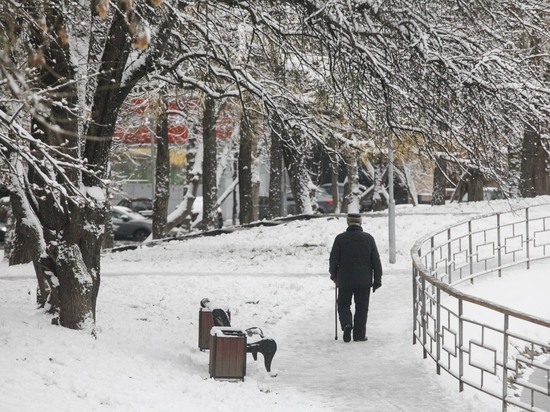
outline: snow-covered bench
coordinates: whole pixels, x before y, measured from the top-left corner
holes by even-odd
[[[259,327],[252,327],[245,330],[247,337],[247,352],[252,354],[254,360],[257,360],[257,354],[260,353],[264,356],[264,364],[267,372],[270,372],[272,360],[276,352],[277,348],[276,342],[272,339],[264,337],[263,332]],[[227,310],[215,306],[208,298],[203,298],[200,303],[202,308],[208,309],[212,314],[214,326],[223,327],[231,327],[230,317]]]

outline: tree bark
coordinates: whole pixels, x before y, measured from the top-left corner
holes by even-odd
[[[468,202],[476,201],[483,201],[483,176],[478,169],[471,168],[468,171],[467,184]]]
[[[253,222],[253,199],[252,176],[253,133],[250,123],[248,118],[243,114],[241,121],[241,135],[239,151],[238,164],[239,192],[239,203],[240,207],[239,212],[239,219],[241,224],[247,224]]]
[[[284,172],[281,136],[282,131],[282,127],[278,118],[273,117],[270,122],[271,129],[270,162],[270,171],[269,192],[268,203],[267,218],[271,219],[282,216],[283,212],[282,209],[283,193],[282,189],[283,177]]]
[[[153,204],[153,239],[160,239],[166,237],[166,229],[170,182],[170,165],[168,135],[168,118],[166,101],[159,99],[156,123],[156,154],[155,177],[155,196]]]
[[[77,192],[81,181],[80,169],[72,168],[53,172],[44,161],[43,174],[28,171],[29,186],[14,195],[15,200],[23,209],[18,211],[18,224],[22,229],[18,234],[19,240],[27,234],[34,244],[25,253],[14,257],[18,263],[33,261],[37,278],[40,304],[50,303],[50,312],[59,314],[59,318],[53,318],[63,326],[76,329],[89,327],[93,329],[97,296],[100,281],[99,274],[101,248],[105,210],[95,197],[87,197],[87,192]],[[51,42],[38,27],[32,29],[31,41],[37,48],[41,47],[44,53],[45,63],[39,70],[40,75],[35,86],[41,90],[56,90],[48,94],[48,105],[40,114],[47,121],[37,118],[33,119],[31,129],[34,137],[57,149],[62,155],[78,159],[80,148],[79,132],[80,126],[78,113],[74,109],[79,102],[69,43],[63,35],[68,31],[61,1],[45,2],[45,14],[50,34],[55,39]],[[44,176],[50,176],[56,172],[55,180],[63,183],[65,190],[61,191],[49,186]],[[28,217],[39,223],[33,226],[27,222]],[[37,245],[43,245],[43,249],[38,253]]]
[[[521,154],[522,150],[520,145],[516,144],[510,144],[508,147],[508,176],[507,176],[505,189],[507,198],[517,198],[521,197],[521,163],[522,165]]]
[[[358,155],[357,151],[351,148],[347,157],[347,178],[344,193],[344,198],[343,202],[342,213],[360,213],[360,201],[359,178]]]
[[[435,161],[433,184],[432,200],[431,202],[432,206],[445,204],[445,193],[447,182],[446,173],[447,175],[447,162],[441,157],[437,157]]]
[[[379,211],[384,210],[388,208],[386,197],[384,195],[383,178],[384,172],[384,159],[382,153],[376,154],[373,162],[374,172],[374,176],[373,183],[374,187],[373,192],[373,211]]]
[[[49,152],[50,157],[28,169],[28,185],[20,185],[20,190],[12,194],[17,227],[16,252],[11,257],[11,263],[33,262],[37,278],[39,305],[49,305],[49,311],[58,315],[53,321],[69,328],[95,328],[96,304],[100,283],[100,260],[106,212],[104,179],[108,178],[109,151],[118,110],[124,97],[120,92],[120,83],[130,48],[129,27],[121,10],[115,10],[110,33],[102,56],[97,85],[89,84],[95,95],[87,134],[84,167],[98,171],[97,175],[81,172],[84,168],[79,164],[83,126],[81,114],[78,109],[87,99],[79,100],[78,76],[74,69],[75,56],[71,56],[70,24],[64,1],[53,0],[43,3],[44,9],[38,7],[31,11],[45,14],[36,16],[37,21],[45,17],[47,32],[38,24],[30,26],[30,46],[44,54],[43,62],[36,67],[37,76],[33,85],[44,97],[34,113],[30,129],[33,136],[55,150]],[[36,144],[33,148],[38,157],[42,152]],[[72,162],[79,167],[64,167]],[[21,175],[19,182],[25,182]]]
[[[550,194],[549,151],[545,147],[541,136],[541,132],[531,124],[527,124],[525,130],[522,148],[521,165],[521,175],[520,190],[523,197],[533,197],[539,195]]]
[[[249,120],[251,128],[252,143],[251,150],[251,178],[252,212],[252,221],[258,221],[259,219],[260,203],[259,205],[260,197],[260,177],[259,166],[261,153],[258,144],[257,127],[258,123],[257,118],[253,110],[249,112]]]
[[[332,184],[331,189],[331,193],[335,207],[335,213],[344,213],[343,206],[343,198],[341,200],[338,186],[339,182],[339,159],[337,156],[331,164],[331,182]]]
[[[88,137],[85,148],[85,157],[88,163],[98,172],[101,177],[108,177],[108,164],[110,157],[110,151],[118,112],[125,96],[120,93],[120,87],[125,67],[131,48],[131,35],[128,30],[128,25],[124,14],[116,9],[103,52],[102,62],[100,68],[91,111],[91,120],[87,132]]]
[[[166,229],[168,231],[177,226],[182,226],[188,230],[191,230],[191,220],[192,208],[197,195],[202,176],[204,148],[203,149],[202,135],[199,140],[190,136],[188,144],[187,161],[187,182],[184,199],[173,212],[169,213]]]
[[[311,198],[315,198],[315,190],[310,189],[311,179],[305,164],[305,155],[302,142],[302,138],[299,131],[295,130],[291,134],[285,130],[284,134],[285,138],[282,143],[283,149],[283,155],[289,176],[291,190],[294,198],[296,210],[296,214],[312,214],[313,210]]]
[[[202,117],[204,153],[203,166],[203,174],[202,178],[203,184],[203,216],[202,229],[214,229],[218,227],[217,216],[217,180],[216,176],[217,170],[217,150],[216,127],[216,102],[214,98],[207,95],[204,102],[203,119]]]
[[[111,209],[110,190],[109,186],[105,189],[107,194],[105,202],[106,216],[105,214],[104,236],[102,244],[102,249],[110,249],[114,247],[114,230],[112,221],[111,217],[112,217]]]

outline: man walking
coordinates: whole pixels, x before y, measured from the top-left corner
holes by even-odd
[[[347,217],[348,228],[345,232],[336,236],[330,255],[330,264],[329,268],[330,276],[338,288],[338,313],[341,327],[344,333],[344,342],[350,342],[353,331],[353,341],[367,341],[366,327],[371,286],[374,293],[381,286],[382,268],[379,255],[374,238],[369,234],[363,231],[361,215],[349,213]],[[351,302],[353,296],[355,304],[355,314],[352,322]]]

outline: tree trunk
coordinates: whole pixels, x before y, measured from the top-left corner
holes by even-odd
[[[33,263],[38,282],[37,293],[37,304],[42,308],[47,308],[48,313],[55,314],[60,306],[58,290],[52,278],[52,273],[48,269],[49,265],[43,265],[39,260],[33,261]]]
[[[100,73],[97,78],[97,85],[91,112],[91,119],[87,134],[92,137],[86,141],[85,156],[89,164],[94,166],[102,175],[107,175],[113,134],[116,120],[123,98],[119,93],[125,64],[129,55],[131,36],[124,28],[128,26],[124,14],[116,11],[105,46]]]
[[[28,71],[34,82],[31,86],[39,98],[32,114],[30,129],[33,137],[44,142],[44,146],[35,145],[34,155],[39,156],[48,150],[48,155],[24,165],[20,159],[11,159],[18,168],[12,170],[12,174],[19,183],[12,199],[21,209],[14,213],[17,228],[16,251],[10,258],[11,263],[33,262],[38,282],[38,301],[52,312],[60,314],[57,320],[61,325],[71,328],[93,327],[100,280],[100,259],[107,205],[105,183],[109,176],[109,161],[112,139],[120,106],[131,89],[152,66],[145,63],[130,73],[122,88],[121,83],[132,46],[132,32],[139,16],[129,4],[127,9],[115,7],[104,24],[110,26],[107,38],[90,40],[87,68],[92,75],[85,86],[80,82],[87,76],[84,71],[76,72],[83,45],[87,44],[84,35],[86,21],[81,19],[86,7],[79,7],[77,12],[65,0],[51,0],[26,9],[39,24],[28,25],[28,47],[42,58],[31,61],[35,68]],[[92,6],[93,34],[101,25]],[[79,153],[85,140],[84,154]],[[28,176],[23,176],[22,170],[28,170]],[[163,33],[171,33],[165,26]],[[79,92],[87,94],[79,99]]]
[[[110,192],[110,188],[108,186],[106,190],[107,195],[105,199],[105,203],[106,215],[104,228],[105,228],[103,241],[102,244],[102,249],[110,249],[114,247],[114,230],[111,217],[112,217],[111,208]]]
[[[374,176],[373,183],[374,187],[373,192],[373,211],[379,211],[387,209],[388,207],[387,201],[384,195],[383,179],[384,171],[384,160],[383,155],[380,153],[375,156],[373,163],[374,171]]]
[[[232,220],[232,224],[235,225],[238,223],[240,206],[239,203],[238,197],[240,196],[240,190],[233,190],[233,195]],[[238,159],[234,159],[233,172],[233,180],[238,182],[239,174],[239,172]]]
[[[432,200],[431,202],[432,206],[441,205],[445,205],[445,193],[447,182],[447,164],[446,160],[441,157],[437,157],[434,172],[433,185]]]
[[[521,184],[520,189],[523,197],[533,197],[539,195],[550,194],[549,153],[542,140],[540,130],[538,130],[530,124],[527,124],[525,129],[522,149],[521,166]]]
[[[259,166],[261,153],[258,146],[257,129],[258,122],[254,110],[248,111],[248,119],[251,130],[250,131],[252,139],[251,144],[251,184],[252,206],[252,221],[257,221],[259,218],[259,209],[260,179]]]
[[[402,174],[402,180],[405,184],[410,197],[414,206],[418,206],[418,196],[415,183],[411,173],[411,169],[403,160],[402,162],[403,168],[402,172],[398,168],[394,169],[399,173],[403,173]]]
[[[468,200],[469,202],[476,201],[483,201],[483,176],[478,169],[470,168],[468,172],[467,183],[467,188]]]
[[[239,195],[239,205],[240,203],[239,219],[241,224],[247,224],[253,222],[253,200],[252,177],[252,164],[253,142],[253,132],[248,119],[244,114],[241,119],[241,137],[240,142],[238,163]]]
[[[218,227],[217,216],[217,180],[216,176],[217,172],[217,150],[216,127],[216,102],[214,98],[206,96],[204,103],[203,117],[202,121],[203,129],[203,142],[204,148],[203,171],[203,216],[202,229],[213,229]]]
[[[521,167],[522,163],[521,154],[522,150],[520,145],[516,144],[510,144],[508,147],[508,175],[506,181],[506,185],[504,188],[507,198],[517,198],[521,197]]]
[[[522,149],[521,164],[521,184],[520,188],[522,197],[534,197],[535,195],[534,180],[535,182],[534,170],[536,147],[537,133],[531,125],[527,124],[524,133]]]
[[[200,139],[196,139],[191,135],[188,142],[187,161],[187,182],[184,199],[173,212],[168,215],[166,231],[169,231],[173,228],[180,225],[191,231],[191,223],[192,207],[197,196],[199,186],[202,179],[203,162],[204,150],[201,135]]]
[[[311,198],[315,198],[315,191],[310,190],[311,179],[308,173],[305,163],[305,155],[302,143],[302,139],[298,131],[294,131],[292,136],[285,131],[285,139],[282,143],[283,147],[283,155],[289,176],[291,189],[294,198],[296,210],[295,211],[296,214],[312,214],[313,210]]]
[[[360,201],[359,178],[358,155],[357,151],[351,148],[347,157],[347,178],[344,193],[344,198],[343,202],[342,213],[360,213]]]
[[[93,202],[85,199],[59,198],[45,190],[34,212],[39,221],[51,229],[43,232],[46,249],[42,256],[33,258],[38,284],[39,294],[37,298],[40,304],[48,307],[49,313],[58,313],[59,318],[52,321],[66,327],[75,329],[94,328],[96,303],[100,282],[100,261],[102,238],[102,227],[105,218],[103,209]]]
[[[50,312],[59,314],[58,322],[63,326],[76,329],[89,327],[94,329],[96,301],[99,288],[100,258],[105,210],[103,201],[98,201],[94,190],[81,189],[81,176],[78,168],[71,168],[58,172],[49,168],[45,160],[43,174],[28,171],[29,185],[13,196],[21,207],[18,218],[20,229],[16,243],[29,234],[34,245],[16,256],[17,263],[32,261],[34,265],[40,293],[38,297],[41,304],[50,303]],[[78,159],[80,155],[80,126],[78,113],[73,109],[79,106],[78,93],[70,47],[64,36],[67,26],[61,1],[51,1],[45,4],[45,16],[49,29],[48,36],[53,36],[55,40],[45,39],[45,33],[37,26],[32,29],[31,44],[43,49],[45,64],[39,68],[39,77],[35,86],[41,90],[56,90],[48,95],[49,107],[45,107],[37,114],[44,119],[33,120],[31,129],[34,137],[43,141],[49,146],[57,148],[62,155]],[[49,176],[56,172],[54,179],[63,184],[63,192],[51,187],[44,177]],[[38,245],[42,245],[43,250],[38,250]]]
[[[153,206],[153,239],[159,239],[166,237],[166,227],[170,185],[169,181],[170,175],[169,142],[168,144],[168,121],[167,106],[164,100],[159,99],[159,111],[157,115],[156,132],[156,154],[155,177],[155,194]]]
[[[283,215],[282,207],[283,195],[282,185],[283,181],[283,175],[284,171],[283,166],[282,141],[281,139],[282,127],[278,118],[271,118],[271,127],[270,166],[270,172],[269,191],[267,217],[269,220]]]
[[[339,187],[338,188],[339,180],[339,159],[338,157],[332,162],[331,167],[331,182],[332,184],[331,189],[331,193],[332,197],[335,207],[335,213],[344,213],[343,207],[343,199],[340,198]]]

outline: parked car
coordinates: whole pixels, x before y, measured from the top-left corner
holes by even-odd
[[[366,212],[372,210],[372,192],[361,197],[360,202],[360,212]],[[332,197],[332,183],[328,183],[318,186],[323,190]],[[338,183],[339,198],[341,202],[344,195],[344,191],[345,183]],[[360,185],[359,188],[363,193],[366,189],[364,186]],[[334,212],[334,207],[333,210]]]
[[[329,213],[333,213],[335,209],[333,200],[332,195],[328,194],[325,190],[318,188],[316,190],[316,199],[318,208],[316,212],[322,214]],[[287,191],[286,207],[287,213],[292,215],[296,214],[296,204],[292,193]]]
[[[123,198],[118,202],[117,206],[123,206],[128,208],[135,212],[136,212],[146,217],[151,217],[153,212],[153,200],[149,198]]]
[[[0,222],[0,243],[6,242],[5,241],[7,228],[6,223],[2,222]]]
[[[506,197],[504,193],[500,188],[496,187],[486,187],[482,190],[484,191],[484,195],[483,196],[484,200],[496,200],[505,199]]]
[[[115,239],[130,239],[136,241],[143,241],[152,233],[152,221],[138,213],[135,212],[129,208],[122,206],[113,206],[111,209],[111,218],[113,226],[113,231]]]
[[[5,196],[0,198],[0,222],[6,223],[8,218],[10,207],[10,200],[9,196]]]
[[[10,211],[10,205],[9,201],[10,201],[9,197],[2,197],[0,200],[0,242],[5,242],[7,227],[7,222]]]
[[[483,200],[485,201],[496,200],[505,199],[506,197],[504,193],[500,188],[496,187],[484,187],[483,190]],[[463,196],[461,200],[463,202],[468,202],[468,193],[466,192]]]

